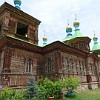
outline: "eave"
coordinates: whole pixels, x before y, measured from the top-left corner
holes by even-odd
[[[86,57],[88,53],[85,52],[76,48],[70,46],[63,43],[59,41],[56,41],[52,43],[48,45],[47,44],[44,48],[43,46],[43,54],[47,54],[45,53],[56,51],[67,52],[74,55],[78,55],[77,54],[83,57]]]
[[[4,46],[13,47],[11,48],[16,48],[29,51],[32,52],[42,54],[42,48],[34,44],[29,43],[22,40],[22,41],[8,36],[3,36],[0,40],[1,41],[0,44],[0,48],[3,48]]]

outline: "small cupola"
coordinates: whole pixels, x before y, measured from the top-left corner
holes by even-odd
[[[21,0],[14,0],[14,4],[16,8],[20,9],[21,4]]]

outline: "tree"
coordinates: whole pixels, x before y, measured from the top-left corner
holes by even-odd
[[[36,82],[32,74],[29,79],[28,86],[25,92],[24,96],[26,99],[27,100],[39,100],[39,93],[38,89],[36,85]],[[34,98],[36,99],[33,99]]]

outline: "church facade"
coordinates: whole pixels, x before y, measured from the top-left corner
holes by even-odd
[[[80,33],[79,24],[80,24],[76,19],[74,23],[75,31],[74,35],[71,34],[72,30],[68,23],[68,25],[66,29],[67,34],[63,41],[56,41],[50,44],[47,44],[47,39],[45,35],[43,38],[43,46],[39,46],[38,43],[38,29],[39,25],[41,22],[37,19],[29,15],[21,10],[16,8],[9,4],[5,2],[0,8],[0,83],[2,86],[17,87],[23,87],[27,86],[27,85],[30,75],[34,75],[35,80],[38,81],[41,76],[51,78],[49,79],[56,80],[60,78],[63,78],[71,76],[78,77],[80,78],[82,86],[85,88],[98,88],[98,87],[100,83],[100,47],[97,41],[98,38],[95,35],[93,39],[94,41],[94,45],[92,50],[91,52],[90,47],[89,45],[91,40],[88,36],[83,36],[81,32]]]

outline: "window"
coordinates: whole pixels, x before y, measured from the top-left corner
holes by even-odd
[[[64,73],[68,73],[68,59],[66,58],[64,58],[64,70],[63,68]]]
[[[85,75],[86,73],[85,64],[83,60],[82,62],[82,74]]]
[[[26,59],[25,60],[25,72],[28,73],[32,72],[32,60],[28,58]]]
[[[70,64],[69,69],[69,74],[73,74],[74,73],[73,64],[73,60],[71,59],[69,59],[69,66]]]
[[[16,35],[17,34],[23,36],[27,37],[25,36],[27,36],[28,26],[28,25],[18,22],[17,25]]]
[[[80,44],[79,45],[79,49],[82,50],[84,49],[84,44],[82,43]]]
[[[48,58],[46,67],[46,71],[47,73],[51,73],[53,71],[52,60],[51,58]]]
[[[90,64],[90,68],[91,74],[95,74],[95,68],[93,64],[91,62]]]

